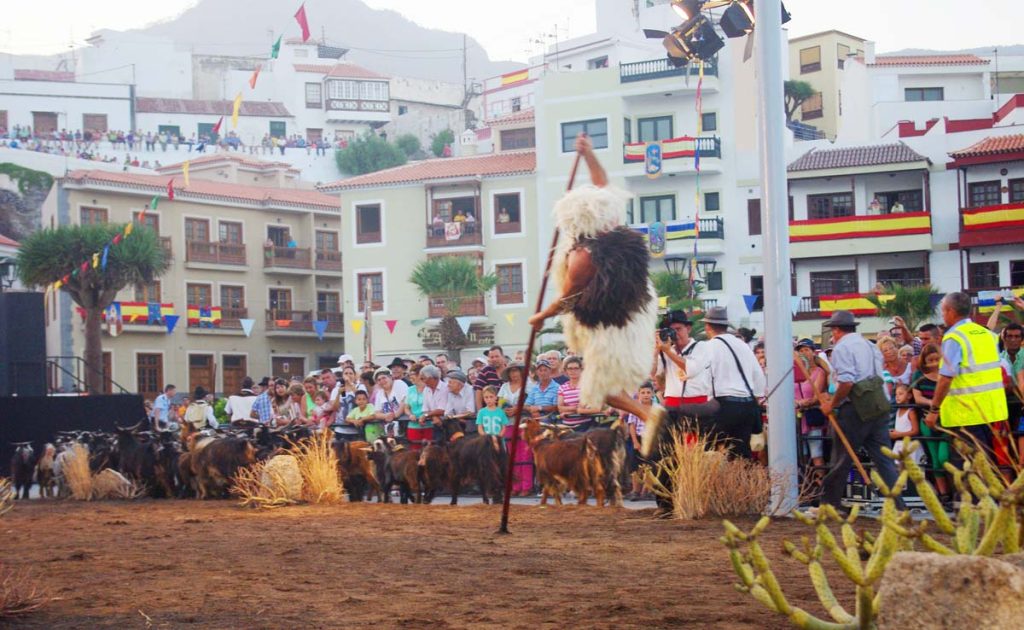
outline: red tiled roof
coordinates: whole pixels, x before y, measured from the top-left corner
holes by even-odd
[[[988,137],[966,148],[948,153],[952,158],[957,159],[972,157],[989,156],[1010,153],[1024,152],[1024,134],[1013,135],[994,137]]]
[[[333,68],[333,65],[303,64],[296,63],[292,65],[296,72],[303,72],[325,74]]]
[[[927,161],[926,157],[919,154],[903,143],[890,144],[819,150],[813,149],[790,164],[787,169],[791,172],[850,168]]]
[[[342,63],[338,63],[333,66],[327,74],[328,77],[366,79],[387,79],[388,77],[354,64]]]
[[[430,159],[338,181],[320,186],[319,189],[325,192],[332,192],[350,189],[405,184],[428,180],[525,174],[534,172],[536,167],[536,156],[534,151],[518,151],[466,157]]]
[[[535,117],[534,108],[527,109],[497,117],[487,122],[492,126],[502,126],[534,121]]]
[[[338,209],[338,199],[314,190],[285,189],[216,182],[192,178],[188,187],[184,186],[184,178],[176,175],[173,179],[176,199],[201,199],[239,203],[248,203],[264,207],[287,206],[308,209]],[[147,175],[95,170],[77,170],[69,173],[62,179],[66,182],[82,185],[110,186],[128,189],[143,195],[165,195],[169,178],[164,175]]]
[[[65,71],[56,71],[25,69],[14,69],[14,80],[44,81],[65,82],[75,82],[75,72]]]
[[[987,65],[989,61],[973,54],[949,54],[947,55],[900,55],[876,56],[873,66],[896,66],[900,65],[921,66],[964,65]]]
[[[20,247],[20,243],[0,233],[0,246],[15,247],[15,248]]]
[[[228,116],[232,114],[233,102],[228,100],[206,100],[144,97],[136,97],[136,112],[141,113],[173,113],[197,115]],[[286,117],[291,117],[284,104],[279,102],[249,101],[243,100],[239,112],[241,116]]]
[[[225,162],[233,162],[243,166],[260,170],[268,170],[283,169],[299,171],[299,169],[286,162],[266,161],[229,153],[217,153],[219,154],[207,155],[195,159],[189,160],[190,167],[201,165],[213,164]],[[154,169],[158,172],[180,171],[184,162],[181,162],[173,164],[167,165]]]

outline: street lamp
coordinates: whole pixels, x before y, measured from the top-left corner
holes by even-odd
[[[10,256],[0,257],[0,292],[6,289],[11,289],[16,278],[16,259]]]
[[[697,271],[700,279],[706,280],[710,274],[715,272],[718,263],[713,259],[701,259],[696,262]]]
[[[681,276],[688,267],[688,258],[681,255],[666,255],[663,259],[667,272],[675,276]]]

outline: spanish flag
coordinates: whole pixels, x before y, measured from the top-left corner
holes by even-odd
[[[510,73],[501,76],[501,87],[517,84],[529,79],[529,72],[528,68],[523,70]]]

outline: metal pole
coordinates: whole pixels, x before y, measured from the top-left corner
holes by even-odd
[[[792,340],[787,186],[785,170],[783,39],[780,0],[755,0],[756,69],[758,80],[758,125],[762,210],[765,338],[768,382],[779,382],[783,394],[793,391],[792,362]],[[768,442],[769,465],[779,480],[773,489],[773,504],[784,513],[797,508],[797,446],[794,432],[787,429],[795,418],[794,396],[780,395],[768,400],[769,429]]]

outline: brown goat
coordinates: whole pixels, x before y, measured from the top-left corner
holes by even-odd
[[[525,437],[533,451],[538,480],[542,487],[541,505],[546,505],[548,496],[554,496],[557,505],[562,505],[562,495],[566,489],[571,489],[577,497],[580,505],[585,505],[590,493],[594,494],[598,506],[605,505],[605,496],[604,471],[599,453],[593,440],[585,436],[581,439],[559,440],[543,431],[536,420],[530,420],[526,422]]]
[[[384,500],[374,465],[369,456],[369,452],[373,449],[367,442],[357,441],[352,442],[336,441],[333,444],[338,460],[339,471],[342,477],[344,486],[349,496],[349,502],[359,502],[367,499],[371,490],[380,502]]]

